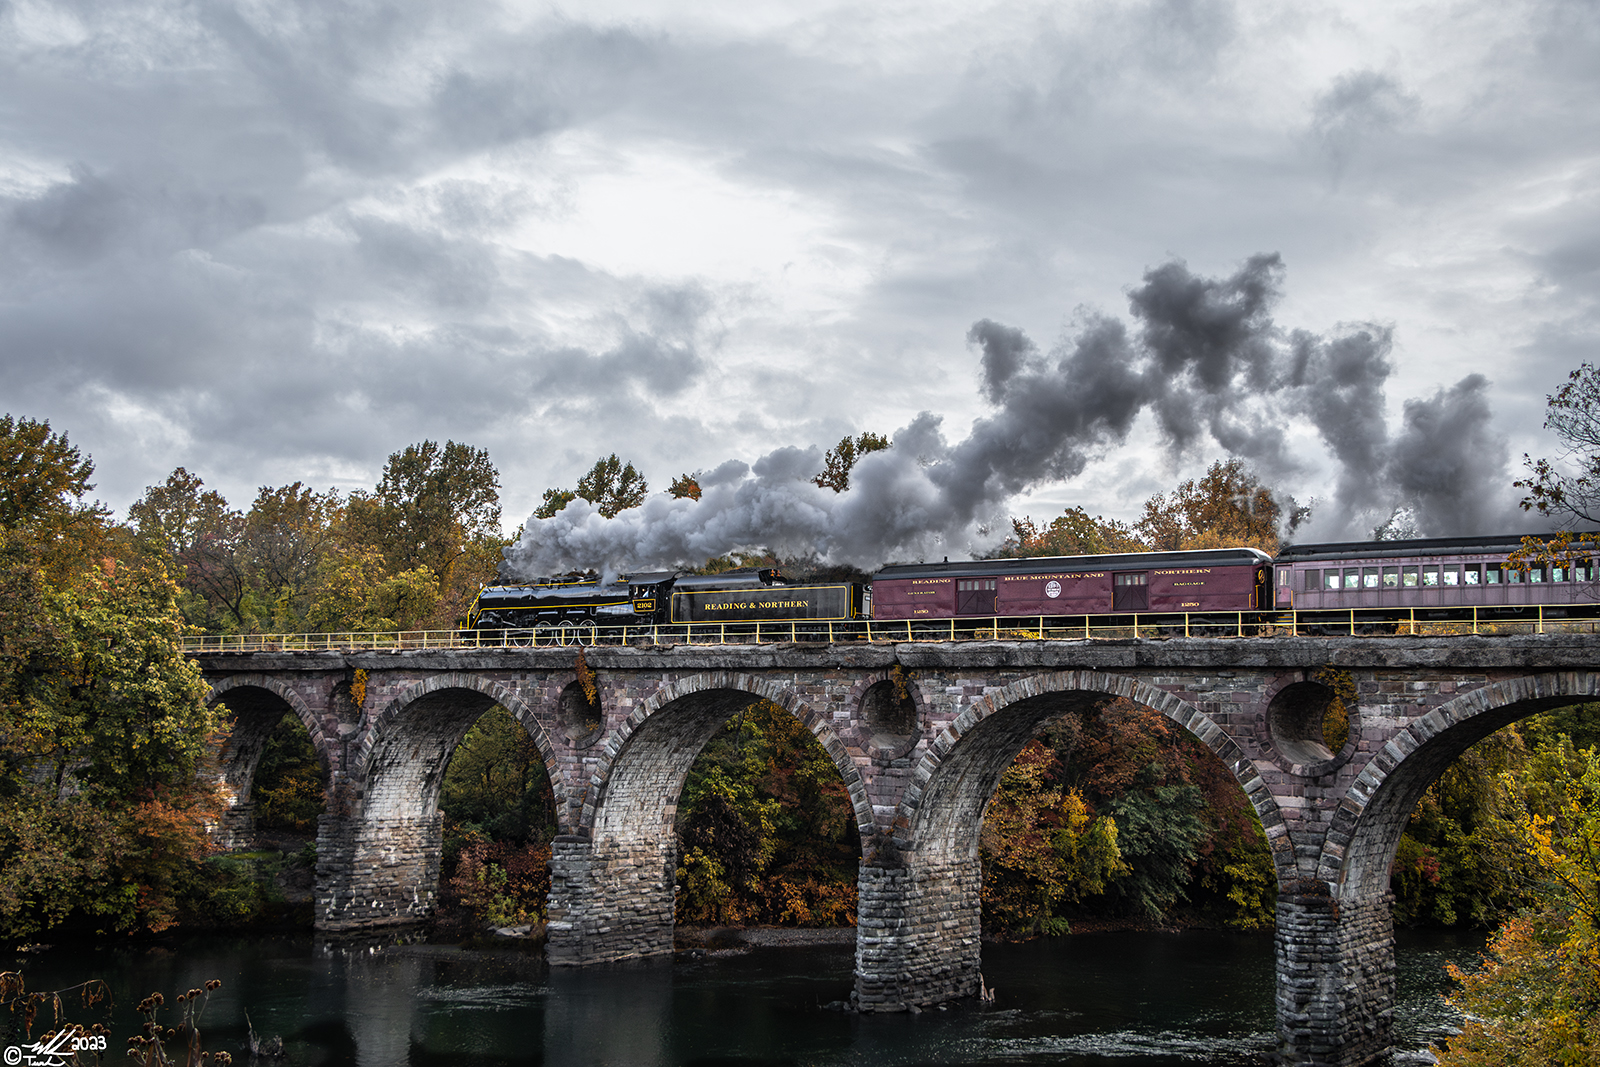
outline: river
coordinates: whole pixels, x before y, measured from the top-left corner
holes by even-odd
[[[149,992],[176,993],[216,977],[224,983],[206,1005],[200,1025],[206,1049],[229,1051],[245,1063],[246,1012],[259,1033],[284,1037],[284,1065],[347,1067],[490,1067],[496,1065],[801,1065],[1049,1064],[1076,1067],[1188,1067],[1263,1062],[1274,1032],[1272,935],[1188,931],[1179,933],[1113,932],[983,948],[983,972],[997,994],[992,1005],[966,1004],[916,1015],[860,1016],[826,1008],[850,992],[853,949],[849,944],[762,947],[685,962],[551,971],[537,954],[421,945],[330,943],[299,935],[191,938],[148,944],[48,950],[16,960],[30,989],[43,991],[103,977],[113,990],[113,1009],[72,1010],[74,1020],[106,1022],[113,1032],[111,1063],[138,1024],[132,1006]],[[1397,1063],[1425,1063],[1427,1041],[1452,1031],[1454,1019],[1440,1001],[1444,960],[1470,961],[1483,944],[1482,935],[1402,931],[1398,943]]]

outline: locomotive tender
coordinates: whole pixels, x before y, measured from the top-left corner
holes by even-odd
[[[867,635],[866,622],[890,624],[900,633],[971,633],[1019,627],[1084,627],[1089,619],[1135,618],[1160,626],[1160,616],[1182,617],[1181,634],[1195,622],[1231,633],[1275,620],[1280,612],[1295,611],[1302,622],[1372,630],[1415,619],[1522,619],[1535,610],[1540,618],[1600,618],[1600,561],[1584,558],[1565,566],[1511,566],[1505,558],[1523,546],[1520,534],[1503,536],[1292,545],[1272,557],[1252,548],[982,560],[886,565],[867,582],[792,584],[775,569],[741,569],[708,576],[658,570],[606,580],[578,576],[483,588],[473,607],[467,629],[503,632],[510,643],[592,643],[613,627],[680,627],[691,636],[713,625],[723,633],[847,637]]]

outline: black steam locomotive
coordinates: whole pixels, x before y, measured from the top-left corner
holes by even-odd
[[[1521,536],[1289,545],[1275,559],[1252,548],[886,565],[867,582],[793,584],[774,569],[745,569],[704,576],[662,570],[608,580],[577,576],[483,589],[466,624],[495,644],[593,643],[602,637],[626,639],[630,629],[672,627],[689,637],[739,634],[784,639],[993,634],[1005,629],[1089,631],[1091,622],[1125,619],[1163,633],[1256,633],[1264,625],[1290,621],[1297,628],[1351,633],[1393,631],[1402,621],[1600,620],[1600,561],[1584,557],[1559,566],[1514,566],[1505,560],[1523,546]]]
[[[621,576],[612,582],[586,576],[546,579],[532,583],[486,587],[479,593],[466,627],[480,631],[505,630],[512,644],[594,643],[603,629],[627,627],[734,625],[748,630],[761,624],[784,624],[802,634],[829,634],[831,626],[865,618],[866,587],[858,583],[802,584],[788,582],[775,568],[735,570],[713,575],[689,575],[669,570]]]

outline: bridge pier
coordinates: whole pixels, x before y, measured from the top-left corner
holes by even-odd
[[[1329,894],[1326,883],[1308,880],[1286,888],[1278,898],[1276,931],[1278,1055],[1281,1062],[1299,1067],[1358,1067],[1378,1059],[1390,1050],[1395,987],[1392,893],[1363,901],[1343,901]]]
[[[323,815],[319,820],[317,844],[316,889],[314,905],[315,923],[318,930],[334,932],[421,922],[431,915],[437,896],[442,850],[442,819],[441,815],[384,817],[368,814],[351,816]]]
[[[574,966],[670,955],[673,951],[676,854],[671,838],[618,843],[613,837],[597,843],[579,836],[563,835],[552,842],[551,884],[547,902],[547,958],[552,966]]]
[[[862,864],[858,881],[856,988],[859,1010],[866,1012],[891,1012],[925,1007],[978,994],[980,983],[980,923],[981,869],[977,858],[952,862],[894,865]]]

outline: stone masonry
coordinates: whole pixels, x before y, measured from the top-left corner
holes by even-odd
[[[770,698],[806,724],[832,758],[851,797],[862,846],[856,966],[857,997],[863,1011],[902,1011],[976,993],[981,962],[978,839],[984,809],[1006,766],[1045,723],[1069,711],[1122,696],[1159,710],[1204,742],[1233,773],[1263,823],[1278,871],[1277,1002],[1280,1059],[1308,1067],[1351,1067],[1380,1059],[1389,1046],[1394,984],[1389,868],[1406,820],[1425,788],[1466,748],[1499,727],[1545,708],[1600,698],[1600,636],[1545,635],[1516,637],[1176,640],[616,647],[555,649],[206,654],[198,657],[216,694],[235,714],[235,730],[222,756],[223,785],[236,804],[218,836],[238,842],[249,838],[250,781],[268,731],[289,710],[304,722],[329,772],[328,806],[318,829],[317,926],[331,932],[416,922],[429,916],[437,889],[441,840],[438,792],[453,749],[481,713],[498,703],[530,731],[547,765],[561,822],[551,861],[548,959],[560,967],[662,955],[672,951],[676,800],[695,755],[726,719],[758,697]],[[1317,677],[1325,667],[1345,672],[1356,687],[1348,741],[1335,753],[1323,743],[1320,712],[1331,692]],[[580,665],[598,692],[589,701]]]

